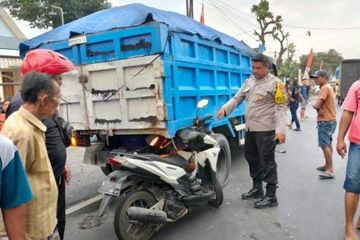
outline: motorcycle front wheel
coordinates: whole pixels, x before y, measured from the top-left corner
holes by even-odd
[[[120,197],[114,216],[114,224],[115,232],[119,240],[147,240],[151,238],[155,231],[154,227],[152,224],[133,221],[129,220],[126,213],[127,209],[132,206],[146,208],[150,208],[156,203],[156,199],[148,192],[143,190],[138,190],[127,194]]]
[[[215,134],[215,138],[219,144],[220,148],[221,148],[220,152],[218,156],[217,167],[216,165],[217,171],[216,176],[222,188],[223,187],[224,187],[229,179],[231,170],[231,156],[230,147],[228,142],[225,136],[219,133]]]
[[[219,207],[223,202],[223,193],[222,188],[218,180],[216,178],[214,184],[213,188],[214,192],[215,192],[211,199],[209,200],[208,204],[213,207]]]

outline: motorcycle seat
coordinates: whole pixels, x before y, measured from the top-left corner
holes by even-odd
[[[188,164],[188,162],[186,159],[179,155],[169,155],[165,157],[161,157],[157,155],[153,154],[145,154],[147,155],[142,155],[149,158],[152,160],[153,160],[165,163],[172,165],[174,165],[182,168],[186,168]]]

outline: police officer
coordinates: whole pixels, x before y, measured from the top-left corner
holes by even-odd
[[[242,199],[251,199],[262,198],[255,203],[255,208],[267,208],[277,206],[276,190],[278,181],[277,172],[277,165],[275,161],[275,150],[276,142],[285,143],[286,112],[287,108],[286,103],[286,90],[284,84],[277,78],[268,72],[269,68],[269,62],[266,56],[262,54],[256,54],[252,60],[252,69],[253,75],[248,78],[238,92],[225,104],[220,109],[217,114],[218,119],[228,115],[245,99],[247,100],[245,120],[246,118],[245,147],[245,157],[249,164],[250,172],[253,182],[253,187],[249,192],[242,194]],[[264,197],[263,184],[263,180],[266,184],[266,194]]]

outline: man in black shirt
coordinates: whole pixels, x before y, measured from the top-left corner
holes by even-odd
[[[299,120],[297,116],[297,111],[300,102],[304,101],[304,100],[300,92],[300,86],[299,86],[297,81],[293,81],[292,85],[290,86],[288,94],[289,98],[289,106],[292,118],[291,119],[291,123],[287,126],[292,129],[292,125],[295,121],[296,128],[295,131],[301,131],[300,124]]]

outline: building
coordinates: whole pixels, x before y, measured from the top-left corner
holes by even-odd
[[[18,52],[19,43],[25,39],[25,35],[21,31],[13,20],[6,11],[2,8],[0,8],[0,102],[15,95],[19,91],[21,78],[21,74],[20,70],[21,60],[19,56],[19,50]]]

